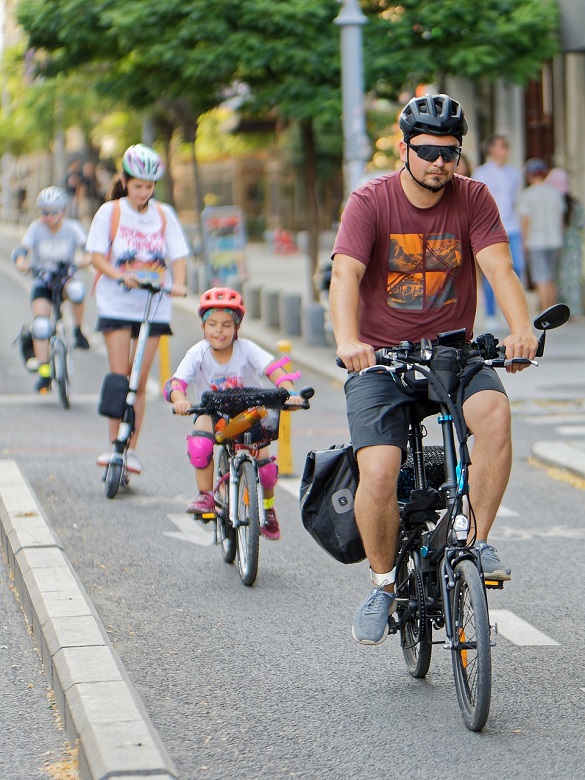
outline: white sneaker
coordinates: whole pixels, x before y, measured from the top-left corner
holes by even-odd
[[[113,453],[113,449],[103,453],[96,459],[96,465],[99,467],[106,467],[109,465],[111,457]]]
[[[141,464],[136,455],[134,449],[128,449],[126,457],[126,470],[129,472],[139,474],[141,473],[143,469]]]

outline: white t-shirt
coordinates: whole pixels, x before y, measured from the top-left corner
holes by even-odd
[[[163,286],[172,286],[172,276],[166,261],[174,262],[189,255],[189,248],[174,210],[166,204],[161,204],[166,220],[166,226],[163,234],[159,211],[153,200],[149,201],[147,210],[141,213],[131,207],[126,198],[121,198],[119,226],[111,247],[110,262],[126,271],[151,271],[163,276]],[[106,275],[101,275],[96,286],[96,303],[99,316],[137,322],[143,319],[147,297],[147,291],[136,289],[128,290]],[[100,207],[94,217],[89,230],[86,246],[87,251],[107,255],[109,248],[110,224],[114,201],[108,201]],[[170,323],[171,309],[171,300],[169,295],[160,295],[152,321],[162,323]]]
[[[508,234],[520,233],[521,230],[517,212],[517,203],[523,184],[523,178],[520,170],[510,165],[498,165],[490,160],[482,165],[478,166],[472,174],[472,178],[485,183],[493,196],[499,209],[501,219],[505,229]]]
[[[30,224],[20,244],[31,251],[31,266],[33,270],[45,269],[50,270],[59,263],[73,264],[77,250],[85,245],[86,234],[81,224],[76,220],[64,218],[58,231],[52,232],[42,220],[37,219]]]
[[[519,202],[519,214],[529,218],[529,224],[526,244],[529,249],[537,249],[544,250],[561,248],[563,244],[563,217],[565,205],[562,195],[554,188],[544,182],[532,184],[521,192]]]
[[[194,345],[187,353],[179,365],[173,377],[193,384],[198,399],[205,390],[223,390],[241,387],[261,387],[265,385],[258,379],[265,376],[266,368],[274,361],[274,357],[253,342],[247,339],[238,338],[234,341],[231,359],[228,364],[220,364],[213,358],[210,347],[207,341],[203,340]]]

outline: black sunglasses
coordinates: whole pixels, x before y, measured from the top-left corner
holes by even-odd
[[[408,146],[416,153],[418,157],[426,161],[433,162],[437,160],[440,155],[445,163],[457,161],[458,163],[461,153],[461,147],[455,146],[429,145],[415,145],[409,144]]]
[[[54,216],[61,213],[61,211],[50,211],[42,209],[41,212],[40,212],[42,216]]]

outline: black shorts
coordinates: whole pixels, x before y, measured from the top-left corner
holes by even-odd
[[[48,285],[38,279],[36,279],[33,284],[30,291],[30,301],[33,302],[34,300],[41,299],[47,300],[50,304],[52,301],[52,292]]]
[[[120,319],[99,317],[96,326],[96,331],[101,332],[108,332],[127,329],[131,329],[131,338],[138,338],[141,322],[129,321]],[[150,336],[154,336],[159,337],[163,335],[173,335],[170,324],[164,323],[152,322],[150,325]]]
[[[361,447],[381,445],[394,445],[406,452],[408,440],[408,429],[411,412],[420,419],[439,411],[438,404],[429,400],[426,385],[418,390],[404,387],[399,378],[395,381],[391,374],[384,371],[378,373],[373,372],[363,375],[356,373],[350,375],[345,384],[347,414],[352,444],[356,453]],[[494,390],[506,394],[504,387],[495,369],[485,366],[474,375],[464,391],[464,401],[476,393],[485,390]]]

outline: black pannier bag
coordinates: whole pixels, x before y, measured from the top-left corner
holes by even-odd
[[[125,410],[126,399],[129,389],[129,380],[127,376],[116,373],[108,373],[104,378],[101,389],[98,405],[98,414],[115,419],[121,419]]]
[[[307,455],[300,488],[300,509],[303,525],[319,545],[335,559],[345,564],[356,563],[363,560],[366,556],[354,515],[354,498],[359,480],[358,466],[351,444],[335,445],[324,451],[310,451]]]

